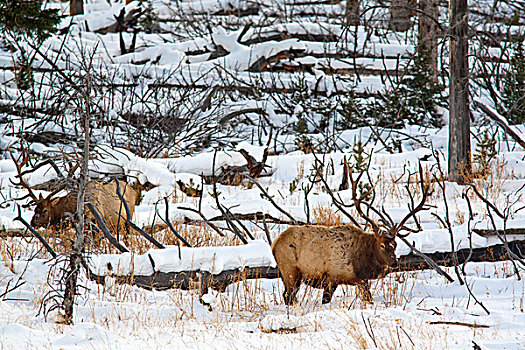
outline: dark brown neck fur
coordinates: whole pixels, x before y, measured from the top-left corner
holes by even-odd
[[[362,239],[362,245],[359,250],[358,255],[359,258],[354,260],[354,272],[358,280],[365,280],[376,279],[380,277],[384,274],[384,263],[380,261],[377,257],[375,253],[376,247],[376,238],[371,235],[367,235],[366,239]]]
[[[54,199],[51,204],[50,209],[52,212],[50,223],[52,225],[56,225],[61,224],[63,220],[67,218],[67,212],[72,214],[76,213],[76,196],[72,194],[67,194],[66,196]]]

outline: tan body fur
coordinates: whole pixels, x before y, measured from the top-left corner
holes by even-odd
[[[333,293],[339,284],[360,285],[371,279],[383,278],[390,267],[398,264],[394,253],[396,244],[394,239],[367,233],[351,224],[337,227],[315,226],[296,226],[288,228],[274,241],[272,248],[285,288],[284,297],[286,304],[291,304],[295,299],[295,295],[303,279],[308,280],[314,287],[324,287],[323,303],[329,303]]]
[[[86,201],[91,202],[105,220],[109,230],[115,232],[125,227],[126,219],[126,212],[124,207],[117,194],[116,183],[112,180],[110,183],[92,182],[88,184],[86,191]],[[72,214],[76,213],[77,207],[77,192],[70,192],[62,197],[45,199],[41,197],[37,204],[31,223],[34,228],[49,226],[60,226],[68,217],[68,213]],[[119,181],[121,192],[129,207],[131,216],[134,212],[137,193],[128,185],[124,181]],[[89,218],[93,217],[86,206],[86,212]]]

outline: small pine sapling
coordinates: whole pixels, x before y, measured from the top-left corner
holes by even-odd
[[[483,137],[478,144],[476,148],[476,152],[473,157],[475,162],[479,163],[479,169],[478,174],[481,176],[487,176],[490,172],[490,164],[492,160],[496,157],[497,153],[496,146],[497,142],[494,135],[489,133],[488,130],[485,130]]]
[[[376,122],[374,123],[380,127],[397,128],[402,128],[407,124],[439,128],[443,126],[443,122],[439,107],[446,107],[446,96],[444,96],[445,87],[440,83],[434,79],[432,70],[429,63],[430,58],[430,54],[423,50],[418,50],[418,54],[414,55],[412,67],[410,67],[410,75],[401,79],[396,86],[388,90],[381,95],[379,99],[375,99],[366,106],[365,116]]]
[[[504,115],[506,115],[508,122],[513,125],[525,123],[525,51],[522,42],[518,43],[514,54],[511,58],[509,67],[504,76],[502,93],[503,99],[503,105],[505,109]]]
[[[354,172],[363,173],[368,171],[370,162],[369,161],[371,155],[367,153],[363,144],[361,140],[354,143],[352,154],[353,163],[352,168],[356,171]],[[367,192],[369,195],[364,197],[363,200],[370,200],[371,191],[373,184],[366,182],[359,182],[357,187],[359,194],[362,198]]]

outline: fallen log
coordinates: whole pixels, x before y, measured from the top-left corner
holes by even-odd
[[[0,238],[25,237],[32,237],[32,234],[26,229],[28,228],[12,228],[8,229],[4,228],[0,228]]]
[[[268,266],[258,266],[224,270],[217,274],[213,274],[207,271],[193,270],[174,272],[166,272],[156,271],[150,275],[131,274],[121,275],[114,274],[104,275],[97,275],[88,269],[88,278],[100,284],[105,284],[106,277],[111,277],[119,284],[129,284],[150,290],[154,289],[161,290],[176,288],[185,290],[199,288],[201,296],[206,293],[209,287],[223,292],[230,284],[244,280],[261,278],[270,279],[279,278],[279,271],[276,267]],[[502,243],[488,247],[468,249],[463,249],[456,251],[458,263],[461,264],[467,261],[472,262],[492,262],[508,260],[507,250]],[[422,270],[430,268],[423,258],[412,253],[399,258],[399,268],[391,272],[413,271]],[[453,252],[436,252],[427,254],[434,262],[441,266],[449,267],[453,266]],[[525,240],[509,241],[509,248],[517,254],[525,250]],[[153,265],[153,260],[150,256]]]
[[[525,142],[510,126],[503,116],[499,115],[498,113],[482,103],[474,99],[474,104],[478,107],[488,116],[494,121],[511,137],[522,147],[525,149]]]
[[[498,230],[490,229],[473,229],[472,232],[484,237],[488,236],[509,235],[525,235],[525,228],[508,228],[504,230],[502,229]]]

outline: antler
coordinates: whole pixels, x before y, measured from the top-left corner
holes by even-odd
[[[352,174],[352,169],[348,173],[351,184],[352,190],[352,196],[354,203],[354,205],[358,213],[366,222],[370,224],[375,234],[379,234],[380,230],[379,225],[367,215],[364,212],[361,207],[361,202],[373,192],[374,187],[371,188],[363,194],[358,199],[357,194],[357,186],[359,182],[361,177],[365,172],[361,172],[355,181]]]
[[[13,185],[22,187],[28,191],[28,194],[16,200],[22,200],[30,197],[31,199],[29,204],[38,202],[44,199],[42,197],[38,197],[34,194],[33,190],[23,178],[25,174],[33,172],[39,168],[49,164],[57,172],[63,183],[58,186],[44,198],[46,201],[67,187],[67,179],[62,174],[56,164],[50,159],[40,162],[31,169],[22,172],[22,168],[28,164],[31,158],[27,150],[22,150],[22,160],[19,164],[15,157],[10,149],[9,152],[17,170],[17,175],[15,176],[19,179],[18,183],[13,181],[12,179],[9,179]],[[81,163],[76,163],[75,165],[71,166],[68,172],[68,179],[72,176]]]
[[[421,163],[419,163],[419,173],[422,196],[420,202],[414,207],[413,198],[409,192],[412,204],[412,208],[408,214],[401,220],[399,224],[395,224],[391,217],[384,210],[382,212],[370,204],[362,201],[374,191],[374,186],[359,197],[357,195],[357,187],[361,177],[366,172],[361,172],[355,180],[354,179],[351,170],[349,173],[349,177],[352,189],[352,194],[354,205],[358,213],[366,222],[370,224],[375,234],[380,234],[381,230],[378,224],[365,213],[361,207],[361,203],[365,203],[369,209],[379,216],[384,225],[388,227],[387,232],[382,234],[392,238],[397,236],[401,230],[414,231],[405,226],[406,222],[413,217],[415,218],[415,214],[423,210],[427,210],[426,202],[432,189],[431,183],[425,184]]]
[[[429,195],[432,189],[432,182],[425,184],[422,167],[419,161],[419,169],[420,183],[422,195],[420,202],[417,206],[413,206],[409,213],[401,220],[399,224],[395,225],[389,229],[389,233],[394,237],[402,230],[411,230],[403,225],[413,216],[415,219],[415,214],[423,210],[428,210],[429,208],[425,206]],[[412,198],[411,196],[412,204],[413,202]]]
[[[21,200],[25,199],[29,197],[31,198],[33,202],[37,202],[39,199],[34,193],[32,189],[26,181],[24,181],[23,176],[24,172],[22,170],[23,167],[28,164],[31,158],[27,150],[22,150],[22,161],[20,164],[15,158],[10,148],[8,151],[15,165],[17,172],[16,178],[20,179],[18,183],[14,182],[10,177],[9,181],[16,186],[20,186],[28,191],[28,194],[20,198],[17,198],[17,200]]]

